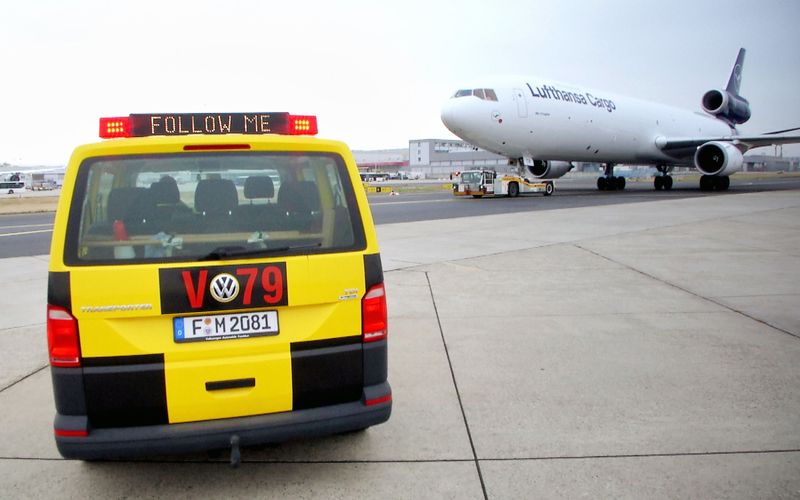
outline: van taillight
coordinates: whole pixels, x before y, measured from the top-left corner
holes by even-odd
[[[383,284],[379,284],[370,288],[362,300],[362,338],[363,342],[371,342],[381,340],[386,338],[388,333],[387,316],[387,307],[386,302],[385,289]]]
[[[80,351],[77,320],[65,309],[48,304],[47,309],[47,326],[48,346],[51,366],[58,367],[80,367],[81,363],[80,358]]]

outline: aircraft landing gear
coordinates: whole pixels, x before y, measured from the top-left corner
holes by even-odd
[[[730,178],[727,176],[715,176],[703,175],[700,179],[699,186],[701,191],[710,191],[714,190],[723,191],[728,189],[730,185]]]
[[[673,178],[669,174],[673,168],[672,166],[661,165],[657,165],[656,168],[659,174],[654,177],[654,184],[655,190],[671,190],[673,185]]]
[[[613,174],[614,163],[608,163],[604,165],[604,175],[597,178],[597,186],[598,190],[625,190],[626,181],[624,177],[615,177]]]

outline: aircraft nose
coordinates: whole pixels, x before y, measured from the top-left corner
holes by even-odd
[[[474,97],[454,97],[443,103],[440,116],[445,127],[458,137],[471,144],[489,150],[500,150],[499,144],[505,145],[508,140],[505,135],[503,120],[498,103],[484,100]]]
[[[441,119],[443,123],[451,132],[456,133],[461,130],[460,121],[458,118],[457,105],[454,101],[454,99],[450,99],[443,104],[441,111]]]

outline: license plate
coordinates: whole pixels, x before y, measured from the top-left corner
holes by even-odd
[[[261,311],[255,312],[231,314],[182,317],[174,317],[174,342],[181,342],[215,340],[236,339],[253,337],[278,335],[279,331],[278,324],[278,311]]]

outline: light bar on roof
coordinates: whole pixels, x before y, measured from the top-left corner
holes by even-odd
[[[160,136],[201,135],[250,134],[313,135],[318,133],[316,115],[293,115],[284,112],[272,113],[262,113],[188,113],[132,114],[127,117],[100,118],[100,138]]]

